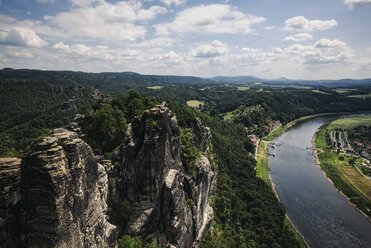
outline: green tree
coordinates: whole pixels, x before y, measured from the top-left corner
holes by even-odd
[[[142,241],[139,237],[127,235],[124,235],[118,240],[117,245],[118,243],[118,248],[142,248]]]

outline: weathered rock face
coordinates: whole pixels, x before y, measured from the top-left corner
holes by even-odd
[[[0,243],[0,247],[17,247],[20,245],[19,220],[18,216],[19,216],[20,186],[20,170],[21,160],[16,158],[0,158]]]
[[[114,247],[116,240],[115,226],[108,223],[106,214],[107,208],[106,200],[108,191],[108,180],[105,168],[97,162],[91,148],[74,133],[63,129],[56,129],[51,136],[44,138],[42,142],[34,145],[29,155],[22,161],[21,198],[21,215],[22,243],[27,247]]]
[[[208,204],[214,175],[208,158],[202,154],[194,163],[197,172],[191,176],[187,171],[190,167],[181,147],[181,133],[176,118],[164,103],[148,111],[128,126],[123,145],[114,154],[113,160],[104,160],[94,155],[90,146],[80,139],[81,131],[76,123],[72,123],[68,129],[55,129],[52,134],[35,143],[28,154],[22,160],[15,158],[0,158],[0,247],[48,247],[66,248],[73,247],[115,247],[118,232],[140,236],[146,241],[158,239],[160,247],[196,247],[210,225],[212,209]],[[200,119],[190,123],[192,142],[203,154],[210,154],[209,149],[210,130],[201,125]],[[108,222],[108,212],[111,220],[116,222],[117,227]]]
[[[123,146],[117,151],[113,161],[118,171],[115,192],[112,197],[113,211],[119,212],[123,201],[130,204],[132,210],[124,232],[128,234],[140,236],[145,239],[155,238],[160,241],[160,246],[191,247],[197,244],[197,240],[201,238],[204,231],[210,222],[210,215],[212,210],[208,204],[213,176],[209,160],[202,155],[196,162],[197,172],[195,178],[185,172],[186,166],[181,158],[180,128],[177,123],[176,118],[164,103],[144,113],[141,118],[136,120],[129,125]],[[202,151],[206,151],[210,133],[207,128],[203,128],[198,119],[191,128],[195,145]]]

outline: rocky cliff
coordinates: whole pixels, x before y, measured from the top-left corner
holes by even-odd
[[[114,152],[112,160],[103,160],[93,154],[91,147],[79,137],[80,131],[74,122],[70,129],[56,129],[49,135],[42,138],[32,146],[29,152],[22,160],[14,158],[0,158],[0,247],[56,247],[60,248],[75,247],[115,247],[117,238],[123,234],[140,236],[146,243],[156,239],[161,247],[196,247],[210,224],[212,210],[209,203],[214,175],[209,160],[210,149],[209,145],[210,131],[197,119],[189,125],[192,144],[198,149],[198,155],[192,162],[182,149],[181,130],[176,119],[165,103],[147,111],[129,125],[121,146]],[[189,173],[190,163],[194,165],[195,173]]]
[[[208,204],[212,185],[213,174],[209,160],[206,156],[200,155],[194,162],[196,166],[196,173],[193,177],[188,171],[188,160],[182,159],[183,155],[180,137],[180,128],[175,117],[164,103],[146,112],[128,126],[123,145],[116,151],[113,162],[119,173],[117,174],[115,195],[113,195],[113,211],[119,212],[123,202],[131,209],[126,225],[121,225],[124,232],[131,235],[140,236],[146,240],[157,239],[162,247],[193,247],[202,236],[204,230],[209,224],[212,210]],[[196,121],[191,127],[192,135],[194,143],[201,152],[206,152],[208,148],[209,130]]]
[[[0,247],[18,247],[20,244],[19,215],[20,187],[20,176],[21,160],[16,158],[0,158]]]

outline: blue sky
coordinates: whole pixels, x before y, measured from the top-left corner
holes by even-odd
[[[92,72],[111,71],[133,71],[146,74],[164,74],[191,75],[205,77],[221,75],[255,75],[263,78],[322,79],[355,78],[371,77],[371,0],[236,0],[206,1],[184,0],[131,0],[127,1],[99,0],[0,0],[0,67],[47,69],[56,70],[76,70]]]

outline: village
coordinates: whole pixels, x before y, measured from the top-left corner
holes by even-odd
[[[344,156],[350,157],[349,161],[349,165],[354,166],[361,171],[363,175],[367,177],[371,177],[371,167],[370,158],[371,143],[366,139],[361,139],[357,138],[360,134],[355,135],[354,133],[360,129],[352,130],[338,130],[326,130],[326,141],[332,152],[340,155],[339,159],[341,160]]]

